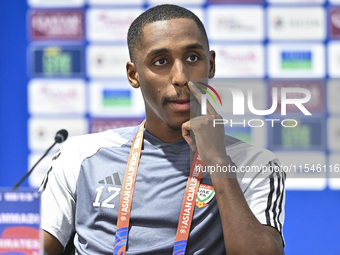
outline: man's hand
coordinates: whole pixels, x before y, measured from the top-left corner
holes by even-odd
[[[212,183],[214,187],[219,210],[222,224],[224,239],[227,255],[242,254],[257,254],[280,255],[284,254],[282,239],[280,233],[275,229],[269,226],[264,226],[259,222],[250,209],[245,199],[242,191],[236,178],[229,178],[237,176],[232,173],[210,173]],[[207,116],[199,116],[192,119],[182,125],[182,135],[194,151],[198,150],[199,154],[201,158],[207,166],[219,165],[228,167],[230,164],[226,152],[224,125],[213,126],[213,120],[222,118],[215,110],[209,102],[207,102]],[[189,88],[200,104],[201,102],[201,91],[191,82],[189,82]]]
[[[220,116],[209,102],[207,102],[207,116],[199,116],[194,118],[187,122],[183,123],[182,128],[182,133],[183,137],[188,143],[193,151],[199,150],[198,151],[201,158],[208,166],[223,162],[227,164],[228,160],[226,153],[225,136],[224,129],[224,125],[216,125],[214,128],[214,119],[222,119],[222,117]],[[191,82],[189,82],[189,88],[191,92],[195,97],[201,105],[201,96],[202,94],[198,88]],[[194,135],[194,140],[193,138],[191,135]]]

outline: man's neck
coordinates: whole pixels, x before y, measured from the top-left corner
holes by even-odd
[[[145,129],[151,134],[157,138],[163,141],[163,142],[170,143],[178,141],[184,139],[182,135],[182,131],[181,129],[177,130],[170,128],[167,124],[162,121],[158,121],[156,124],[151,118],[151,120],[147,118],[146,119]]]

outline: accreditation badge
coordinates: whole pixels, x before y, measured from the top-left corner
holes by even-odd
[[[199,208],[203,208],[207,206],[209,202],[213,199],[215,195],[215,191],[213,186],[205,184],[200,184],[197,195],[196,200],[196,206]]]

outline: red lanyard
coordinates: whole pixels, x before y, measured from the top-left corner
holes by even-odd
[[[145,121],[144,121],[138,130],[132,144],[127,165],[123,184],[121,194],[119,206],[116,233],[113,255],[125,255],[127,242],[131,208],[132,201],[138,167],[141,154],[141,149],[143,140]],[[204,163],[200,158],[197,150],[194,159],[191,168],[186,188],[181,210],[177,231],[173,252],[173,255],[185,254],[185,251],[190,230],[197,193],[201,178]]]

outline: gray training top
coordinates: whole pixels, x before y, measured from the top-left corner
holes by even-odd
[[[56,237],[62,245],[66,245],[72,233],[76,231],[74,242],[77,254],[112,254],[114,245],[119,202],[124,175],[131,145],[138,127],[130,127],[70,138],[54,156],[51,166],[42,185],[42,228]],[[172,143],[165,143],[145,131],[143,148],[137,175],[133,199],[126,254],[153,255],[172,254],[179,217],[190,168],[190,149],[185,140]],[[263,165],[279,164],[274,154],[262,148],[257,148],[233,138],[226,136],[227,154],[239,170],[248,166],[257,166],[261,169],[255,173],[237,172],[238,181],[250,208],[261,224],[273,226],[281,233],[284,219],[284,205],[285,201],[284,178],[267,178],[279,174],[261,171]],[[225,253],[221,222],[216,200],[214,197],[205,208],[195,208],[186,254],[217,255]],[[212,185],[210,178],[204,178],[200,183]]]

